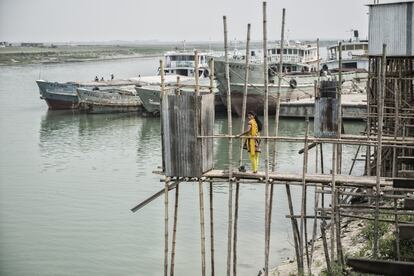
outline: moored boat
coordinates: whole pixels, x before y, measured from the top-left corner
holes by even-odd
[[[310,44],[304,44],[296,43],[294,44],[286,43],[283,48],[283,58],[282,75],[280,91],[280,102],[292,102],[307,98],[312,98],[314,95],[314,83],[320,76],[321,72],[318,72],[317,46]],[[253,58],[249,66],[249,70],[247,100],[247,110],[251,110],[262,115],[264,108],[264,75],[268,74],[269,108],[269,113],[274,114],[276,110],[277,96],[279,91],[278,84],[278,71],[280,51],[280,44],[274,47],[270,47],[268,58],[268,67],[265,72],[262,59],[260,57],[261,50],[253,50],[251,54]],[[230,79],[231,103],[233,112],[240,116],[242,113],[242,106],[245,83],[244,77],[245,67],[245,58],[242,56],[236,56],[229,59]],[[342,69],[343,90],[353,90],[359,85],[355,84],[367,76],[367,72],[362,69]],[[224,105],[227,104],[227,95],[224,58],[215,59],[216,75],[218,86]],[[325,72],[333,77],[337,76],[337,72]]]
[[[37,80],[36,82],[39,88],[40,98],[45,100],[48,105],[49,109],[53,110],[62,109],[75,109],[79,107],[78,101],[78,97],[76,91],[77,88],[82,88],[91,89],[95,87],[102,89],[106,88],[110,88],[130,85],[132,87],[136,84],[141,82],[135,79],[130,79],[128,80],[113,80],[103,81],[81,82],[66,82],[62,83],[58,82],[53,82],[42,80]]]
[[[136,94],[134,87],[128,86],[129,87],[112,88],[101,90],[96,88],[92,89],[78,88],[77,91],[77,95],[79,99],[79,108],[83,111],[90,113],[111,113],[134,112],[141,111],[142,105],[140,98]]]

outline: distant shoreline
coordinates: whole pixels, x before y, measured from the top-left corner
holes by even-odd
[[[115,60],[133,58],[141,58],[162,56],[165,52],[178,49],[176,45],[95,45],[86,45],[74,46],[62,45],[64,46],[23,47],[19,46],[5,47],[0,48],[0,66],[44,64],[57,64],[77,62],[100,61]],[[208,49],[208,45],[188,45],[188,49]],[[213,48],[219,48],[217,46]]]

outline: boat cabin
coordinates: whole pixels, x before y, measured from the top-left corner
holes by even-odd
[[[164,62],[165,66],[164,71],[166,75],[178,75],[191,77],[195,76],[194,70],[195,64],[195,57],[194,52],[187,51],[185,52],[171,51],[173,52],[167,52],[164,56]],[[208,55],[205,53],[199,53],[198,56],[199,71],[198,74],[201,77],[209,77],[208,59]]]

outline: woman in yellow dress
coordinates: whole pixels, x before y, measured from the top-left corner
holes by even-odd
[[[257,173],[259,162],[260,146],[259,148],[260,143],[260,139],[258,138],[247,138],[244,147],[249,153],[249,155],[252,167],[253,173]],[[247,113],[248,119],[248,129],[244,133],[240,134],[240,136],[245,135],[247,135],[251,137],[259,137],[259,132],[260,132],[262,128],[262,124],[258,117],[257,116],[253,111],[251,111]]]

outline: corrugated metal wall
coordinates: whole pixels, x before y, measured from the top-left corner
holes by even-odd
[[[197,127],[199,127],[199,134],[208,136],[213,135],[214,121],[214,94],[209,94],[203,95],[198,97],[199,109],[198,116],[196,116],[196,98],[195,94],[184,94],[182,95],[168,95],[162,102],[162,125],[163,157],[164,171],[166,176],[189,177],[199,177],[205,172],[213,168],[213,138],[207,138],[197,139]],[[197,118],[199,118],[201,124],[197,124]]]
[[[373,56],[382,54],[382,45],[387,43],[387,56],[414,56],[414,41],[413,2],[405,2],[403,3],[398,3],[379,5],[370,5],[369,16],[369,55]]]

